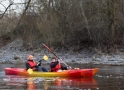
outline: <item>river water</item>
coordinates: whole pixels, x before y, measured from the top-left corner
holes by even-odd
[[[7,67],[24,67],[24,65],[19,65],[7,64],[3,64],[1,65],[0,66],[0,90],[8,89],[8,90],[12,89],[13,90],[21,89],[22,90],[124,90],[124,66],[114,66],[96,65],[70,65],[73,67],[85,68],[98,67],[99,69],[99,70],[96,75],[91,78],[65,78],[55,77],[57,78],[49,77],[38,77],[32,78],[22,77],[11,75],[5,75],[4,72],[4,68]]]

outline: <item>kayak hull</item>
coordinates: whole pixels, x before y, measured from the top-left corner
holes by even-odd
[[[95,75],[97,73],[98,69],[98,68],[83,69],[80,69],[76,70],[78,69],[67,70],[60,72],[39,72],[33,71],[33,72],[29,74],[24,68],[4,68],[5,74],[8,75],[16,75],[23,76],[38,77],[91,77]]]

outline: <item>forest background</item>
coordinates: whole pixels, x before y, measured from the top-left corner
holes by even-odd
[[[70,53],[75,52],[79,52],[85,49],[89,50],[92,52],[108,54],[117,54],[124,51],[124,46],[123,48],[124,42],[124,0],[20,0],[20,3],[15,3],[14,0],[9,0],[9,2],[7,6],[3,5],[4,0],[1,0],[0,4],[0,6],[1,4],[4,8],[3,12],[1,9],[0,14],[0,47],[2,47],[15,40],[18,38],[22,40],[22,45],[20,50],[24,50],[30,51],[43,48],[42,43],[44,43],[56,51],[67,51]],[[19,10],[21,11],[17,11],[17,7]]]

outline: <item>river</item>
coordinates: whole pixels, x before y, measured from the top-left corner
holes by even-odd
[[[96,75],[91,78],[62,78],[58,77],[54,78],[50,77],[38,77],[32,78],[22,77],[10,75],[5,75],[4,72],[4,68],[7,67],[24,67],[24,65],[20,65],[6,64],[1,64],[0,67],[0,89],[6,89],[11,90],[9,89],[15,90],[19,89],[24,90],[124,90],[124,66],[114,66],[96,65],[70,65],[73,67],[85,68],[98,67],[99,69],[99,70]]]

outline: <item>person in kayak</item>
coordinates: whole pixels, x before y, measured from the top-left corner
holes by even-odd
[[[39,66],[41,65],[41,61],[40,59],[39,63],[37,63],[33,60],[33,56],[32,55],[28,55],[26,65],[26,69],[27,71],[30,67],[33,71],[40,71],[47,72],[46,68]]]
[[[56,57],[52,57],[52,59],[50,60],[52,60],[50,64],[51,72],[57,72],[63,70],[68,70],[68,67],[66,67],[60,64],[61,60],[62,59],[57,60]]]

